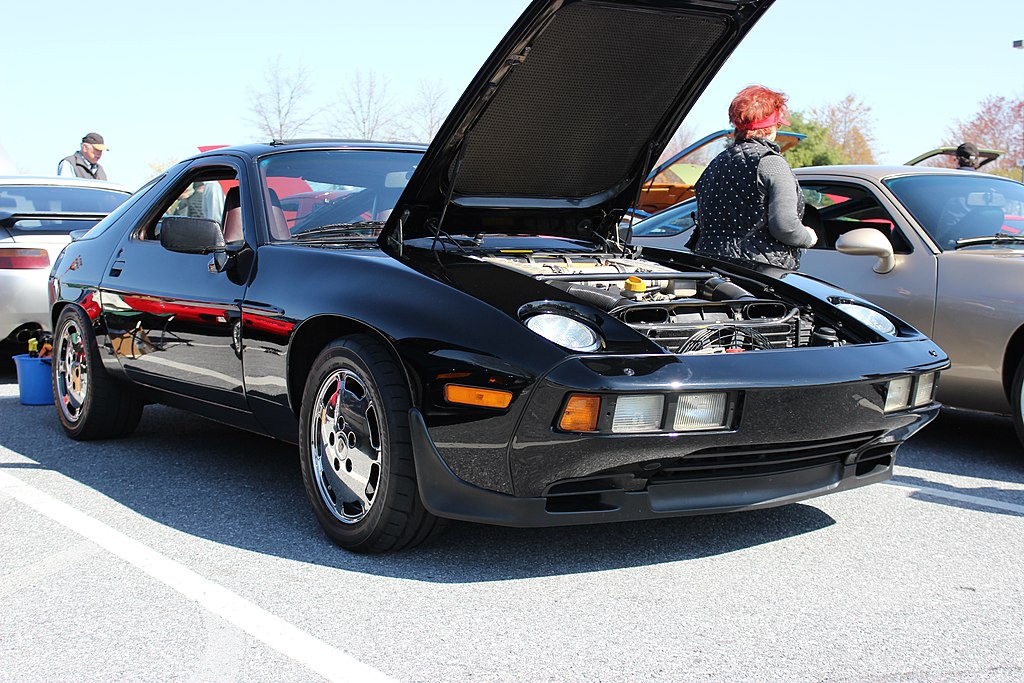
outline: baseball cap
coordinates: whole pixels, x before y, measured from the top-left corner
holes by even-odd
[[[82,142],[90,144],[98,150],[103,151],[107,149],[102,135],[94,132],[91,132],[82,138]]]
[[[956,151],[956,156],[966,158],[977,157],[979,153],[977,146],[973,143],[967,142],[959,145]]]

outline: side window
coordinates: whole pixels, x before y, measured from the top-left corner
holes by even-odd
[[[145,240],[159,240],[162,223],[165,217],[182,217],[212,220],[219,224],[224,232],[226,242],[239,241],[243,239],[238,177],[234,167],[210,166],[186,175],[165,197],[162,210],[139,231],[138,238]]]
[[[836,241],[842,234],[858,228],[871,228],[881,232],[891,241],[895,253],[911,253],[910,245],[891,216],[868,189],[855,185],[823,183],[800,181],[805,203],[804,223],[813,227],[820,236],[815,249],[835,250]]]

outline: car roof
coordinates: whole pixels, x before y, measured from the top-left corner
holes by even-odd
[[[22,175],[4,176],[0,175],[0,186],[40,186],[81,187],[131,193],[131,189],[125,186],[108,181],[64,176],[38,176]]]
[[[254,157],[273,152],[298,149],[355,150],[367,149],[382,150],[415,151],[424,151],[428,148],[425,143],[407,142],[388,142],[380,141],[324,138],[316,139],[275,140],[267,142],[257,142],[212,148],[190,158],[197,158],[221,155],[227,153],[238,153]]]
[[[831,166],[820,166],[802,167],[793,169],[794,173],[799,177],[803,175],[824,175],[851,176],[880,181],[888,178],[902,176],[979,174],[974,170],[962,170],[947,168],[938,168],[915,166],[893,165],[833,165]],[[981,172],[981,174],[1014,182],[1012,179]]]

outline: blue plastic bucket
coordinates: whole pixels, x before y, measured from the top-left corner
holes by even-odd
[[[52,358],[31,357],[27,354],[13,356],[16,366],[19,389],[20,402],[25,405],[52,405],[54,401],[51,376]]]

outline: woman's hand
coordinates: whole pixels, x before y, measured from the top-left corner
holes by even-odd
[[[811,241],[809,245],[805,248],[809,248],[814,247],[818,240],[818,236],[816,232],[811,228],[805,225],[804,227],[808,234]]]

